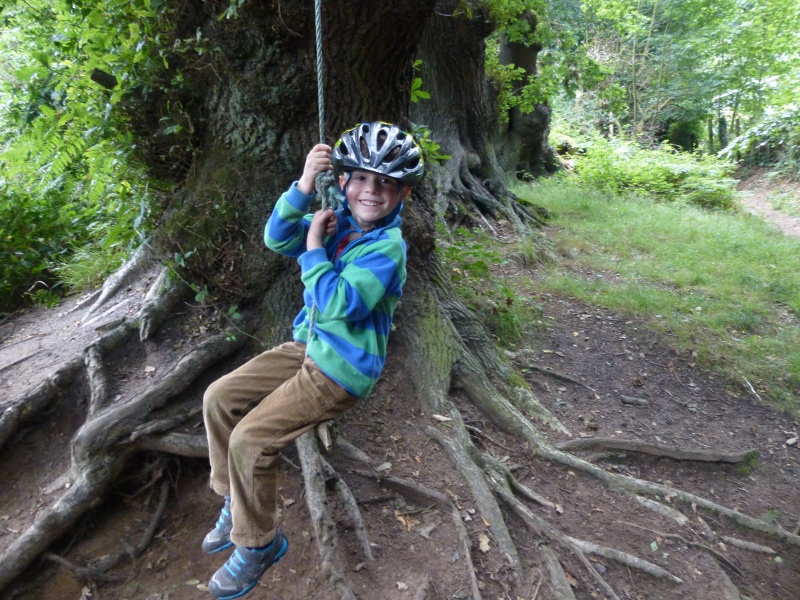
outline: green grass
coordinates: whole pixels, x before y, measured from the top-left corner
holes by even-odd
[[[721,372],[738,385],[752,384],[761,397],[780,407],[797,413],[800,400],[800,240],[782,236],[756,218],[735,212],[706,211],[681,203],[660,203],[634,196],[622,196],[582,189],[567,181],[557,178],[514,189],[521,198],[545,207],[554,214],[551,228],[558,260],[540,270],[536,285],[543,291],[567,295],[629,315],[641,317],[661,331],[671,333],[679,350],[695,353],[699,364]]]

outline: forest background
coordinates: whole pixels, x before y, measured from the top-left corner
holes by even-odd
[[[800,174],[800,56],[795,45],[800,19],[791,0],[521,2],[445,2],[449,17],[485,23],[483,67],[493,101],[490,137],[515,200],[553,229],[550,238],[517,239],[515,249],[539,274],[532,279],[499,276],[493,267],[505,264],[505,237],[484,218],[447,213],[437,216],[437,247],[453,287],[503,349],[511,353],[544,328],[541,310],[531,298],[539,293],[566,296],[645,320],[694,359],[774,406],[796,416],[800,375],[800,283],[796,247],[758,225],[744,213],[737,182],[754,176],[767,184],[773,206],[789,215],[800,215],[796,181]],[[32,307],[58,309],[67,299],[97,290],[141,247],[147,246],[197,168],[197,129],[190,101],[199,93],[188,74],[212,70],[226,58],[217,41],[186,21],[183,8],[155,0],[54,1],[6,2],[0,12],[0,306],[8,323]],[[243,306],[219,280],[204,279],[192,263],[202,251],[178,243],[157,257],[168,269],[168,280],[190,286],[193,305],[220,313],[228,323],[238,323]],[[430,114],[432,65],[416,58],[407,92],[413,126],[431,166],[454,162],[448,142],[425,117]],[[503,154],[512,144],[501,134],[508,123],[527,119],[544,124],[548,134],[528,159]],[[243,0],[211,3],[220,23],[235,21],[253,5]]]

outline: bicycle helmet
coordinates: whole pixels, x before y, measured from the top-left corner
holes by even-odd
[[[402,185],[413,186],[421,180],[424,174],[424,162],[421,150],[411,134],[403,131],[393,124],[375,121],[362,123],[344,132],[334,146],[332,154],[333,167],[338,173],[359,170],[372,171],[395,179]]]

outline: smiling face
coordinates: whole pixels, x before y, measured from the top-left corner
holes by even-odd
[[[346,192],[348,204],[354,220],[359,227],[365,231],[372,229],[376,223],[391,213],[410,192],[410,188],[406,187],[401,188],[395,179],[374,172],[359,170],[353,170],[348,179],[343,175],[340,179],[340,186],[346,185]]]

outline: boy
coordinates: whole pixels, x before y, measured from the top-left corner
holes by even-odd
[[[293,340],[266,352],[210,385],[204,397],[204,418],[208,436],[212,489],[226,499],[216,526],[203,540],[203,550],[212,554],[236,545],[230,559],[214,574],[209,585],[210,594],[222,600],[240,597],[253,588],[266,570],[286,553],[288,542],[276,525],[277,468],[280,450],[321,422],[338,417],[370,392],[382,370],[393,313],[406,279],[406,248],[400,230],[402,202],[425,173],[421,152],[413,137],[387,122],[362,123],[344,133],[332,148],[320,143],[308,153],[302,176],[280,197],[266,226],[265,241],[269,249],[298,259],[304,289],[304,306],[294,322]],[[340,174],[339,183],[345,197],[340,210],[325,209],[306,215],[314,196],[317,174],[333,169]]]

